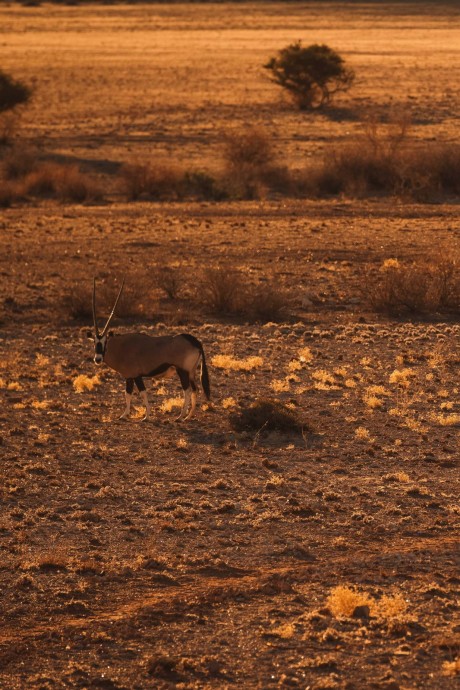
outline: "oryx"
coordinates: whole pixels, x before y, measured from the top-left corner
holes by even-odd
[[[201,362],[201,384],[206,397],[210,399],[210,389],[208,372],[203,347],[198,339],[188,334],[173,335],[154,337],[141,333],[134,333],[115,335],[108,328],[113,317],[124,286],[123,281],[111,312],[102,332],[99,332],[96,313],[96,280],[94,277],[92,304],[94,332],[88,331],[88,337],[94,341],[95,348],[94,361],[98,366],[103,362],[126,379],[125,409],[119,419],[125,418],[129,415],[132,394],[135,384],[142,397],[145,407],[144,421],[148,417],[150,410],[147,394],[143,380],[144,377],[159,378],[168,377],[177,372],[184,392],[184,402],[178,420],[188,419],[193,415],[196,404],[196,393],[197,387],[195,378],[198,366]]]

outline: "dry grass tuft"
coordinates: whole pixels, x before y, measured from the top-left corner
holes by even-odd
[[[343,586],[336,586],[331,592],[327,600],[327,605],[331,612],[335,616],[342,616],[351,617],[357,607],[366,606],[370,607],[371,599],[368,594],[361,592],[354,588]]]
[[[360,591],[354,587],[342,586],[338,586],[331,591],[327,601],[327,605],[333,615],[338,616],[352,617],[358,608],[365,607],[369,610],[369,615],[383,620],[388,621],[399,619],[407,613],[407,603],[401,595],[390,596],[386,595],[377,600],[366,592]]]
[[[284,433],[292,433],[301,434],[308,428],[306,424],[301,421],[296,410],[293,406],[276,399],[266,398],[259,398],[247,407],[241,407],[229,416],[231,427],[238,432],[246,431],[265,432],[277,431]]]
[[[460,658],[458,658],[453,661],[447,661],[443,663],[442,670],[442,675],[447,676],[454,677],[460,675]]]
[[[164,400],[160,406],[160,410],[165,413],[168,413],[177,408],[182,408],[183,403],[183,399],[179,397],[168,398],[168,399]]]
[[[216,355],[212,358],[211,363],[214,367],[227,370],[238,371],[250,371],[253,369],[261,367],[264,362],[263,358],[259,356],[251,356],[244,359],[238,359],[229,355],[219,354],[221,355]]]
[[[91,377],[82,374],[76,377],[73,381],[73,387],[77,393],[81,393],[92,390],[101,383],[98,375]]]

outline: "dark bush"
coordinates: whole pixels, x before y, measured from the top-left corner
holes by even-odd
[[[11,76],[0,70],[0,113],[10,110],[20,105],[27,103],[30,99],[33,91],[26,85],[19,81],[14,80]]]
[[[343,59],[337,52],[325,45],[313,44],[304,48],[299,40],[281,50],[276,57],[272,57],[264,67],[271,71],[273,81],[286,89],[302,111],[303,110],[321,107],[330,103],[335,93],[339,91],[345,91],[352,85],[354,78],[354,72],[346,67]]]
[[[235,431],[241,432],[245,431],[262,432],[262,433],[275,431],[286,433],[302,434],[307,425],[302,423],[295,408],[277,399],[265,398],[259,398],[247,407],[241,407],[230,414],[229,418],[231,426]]]
[[[154,200],[168,200],[182,198],[184,190],[184,173],[178,166],[167,163],[158,163],[154,165],[135,163],[130,163],[123,166],[120,172],[122,184],[122,189],[127,195],[129,200],[133,201],[142,198],[146,198]]]

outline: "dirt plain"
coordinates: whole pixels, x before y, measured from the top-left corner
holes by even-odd
[[[23,115],[19,137],[64,161],[76,162],[109,190],[101,203],[85,205],[33,202],[1,211],[0,302],[1,463],[0,574],[1,584],[0,685],[5,688],[184,688],[447,689],[458,687],[460,636],[459,601],[459,315],[390,319],[368,311],[365,298],[367,270],[378,271],[384,260],[418,258],[436,249],[448,254],[459,248],[458,200],[423,205],[404,199],[261,200],[250,202],[127,203],[117,192],[115,175],[120,163],[157,156],[212,169],[219,157],[223,131],[254,123],[273,133],[278,150],[292,167],[359,132],[367,108],[411,107],[415,140],[455,142],[458,125],[460,71],[457,3],[320,3],[291,4],[0,6],[0,57],[3,70],[36,82],[36,97]],[[142,319],[117,319],[119,330],[138,328],[155,334],[190,331],[203,341],[210,369],[212,400],[188,423],[173,422],[178,383],[174,380],[148,388],[154,411],[149,421],[116,421],[123,405],[123,383],[112,371],[96,369],[85,333],[92,321],[71,319],[62,299],[90,287],[95,274],[110,286],[125,273],[128,280],[160,263],[181,271],[189,284],[207,266],[231,265],[257,281],[280,285],[291,297],[285,320],[262,324],[210,313],[187,298],[169,299],[161,291],[144,306]],[[274,51],[296,38],[335,46],[357,71],[357,82],[329,114],[302,115],[281,97],[260,66]],[[229,422],[232,412],[262,396],[289,401],[305,422],[305,434],[236,433]],[[346,593],[354,590],[363,600],[352,616],[345,608]],[[78,392],[75,381],[98,374],[93,390]],[[220,368],[217,355],[228,355],[227,368]],[[101,300],[101,318],[111,306]],[[244,371],[237,364],[255,357]]]

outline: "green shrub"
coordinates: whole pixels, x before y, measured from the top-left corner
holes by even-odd
[[[346,67],[343,59],[337,52],[325,45],[313,44],[304,48],[299,40],[281,50],[276,57],[272,57],[263,67],[271,71],[273,81],[287,90],[299,107],[303,110],[321,107],[330,103],[335,93],[339,91],[345,91],[352,85],[354,78],[354,72]]]

